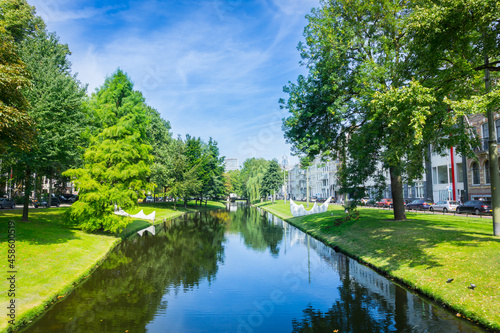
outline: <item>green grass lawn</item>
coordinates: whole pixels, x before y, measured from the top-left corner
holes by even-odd
[[[16,323],[29,320],[39,314],[55,300],[62,298],[71,291],[75,283],[85,279],[106,256],[111,249],[124,237],[151,225],[150,221],[136,219],[120,234],[87,233],[64,224],[65,217],[64,212],[69,208],[62,207],[46,209],[30,209],[29,218],[31,222],[20,222],[22,210],[0,210],[0,228],[2,236],[0,242],[0,247],[3,259],[0,265],[4,275],[0,297],[0,302],[5,310],[11,298],[6,294],[9,286],[6,276],[9,269],[7,259],[8,244],[6,238],[8,221],[16,221],[16,260],[15,264],[16,276]],[[156,209],[156,223],[160,223],[164,220],[181,215],[187,212],[205,209],[205,205],[194,207],[194,202],[189,204],[188,208],[180,207],[174,211],[172,203],[160,203],[142,204],[135,210],[128,213],[134,214],[143,209],[147,215]],[[0,323],[0,332],[6,331],[8,325],[7,318],[4,311]],[[226,207],[223,203],[209,202],[207,209],[213,209]]]
[[[342,206],[331,205],[326,213],[293,218],[290,213],[289,205],[281,201],[274,204],[268,202],[257,205],[277,215],[331,245],[336,245],[343,251],[378,269],[446,305],[470,319],[496,330],[500,330],[500,238],[492,236],[493,228],[491,219],[437,214],[427,214],[407,212],[407,221],[394,221],[392,211],[366,208],[360,208],[360,218],[345,223],[337,227],[333,226],[334,219],[345,216]],[[478,287],[473,290],[467,288],[472,283]],[[445,282],[450,278],[455,279],[450,283]]]
[[[0,211],[0,227],[2,231],[7,231],[8,220],[16,221],[16,293],[15,298],[18,306],[16,310],[16,323],[22,318],[28,320],[42,311],[53,300],[71,290],[73,283],[83,278],[90,273],[98,262],[103,259],[115,243],[119,241],[116,237],[104,235],[90,234],[61,224],[66,208],[30,210],[30,222],[19,222],[23,211],[19,210]],[[7,243],[5,237],[2,237],[0,245],[3,260],[1,261],[2,272],[6,275],[9,269],[7,259]],[[5,330],[9,324],[4,313],[0,322],[0,331]],[[0,299],[2,305],[8,304],[10,298],[7,293],[1,292]],[[2,292],[7,290],[8,282],[3,278],[2,283]]]

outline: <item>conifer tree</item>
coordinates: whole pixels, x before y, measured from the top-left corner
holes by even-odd
[[[148,144],[147,133],[147,106],[141,93],[133,90],[133,84],[124,72],[117,70],[113,75],[107,78],[102,88],[92,96],[89,105],[104,130],[92,137],[90,145],[84,154],[84,168],[68,170],[65,174],[72,177],[79,190],[79,200],[72,205],[69,218],[83,229],[89,231],[100,229],[113,232],[120,230],[128,224],[129,220],[113,214],[116,205],[124,209],[130,209],[136,205],[138,197],[149,186],[147,180],[150,173],[150,164],[154,161],[150,152],[153,148]]]

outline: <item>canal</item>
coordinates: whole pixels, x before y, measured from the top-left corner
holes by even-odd
[[[129,238],[116,247],[102,265],[81,285],[23,332],[123,332],[347,332],[482,332],[481,329],[401,287],[370,269],[345,256],[279,219],[261,210],[241,205],[231,204],[224,210],[190,214],[158,225],[154,235],[147,232]]]

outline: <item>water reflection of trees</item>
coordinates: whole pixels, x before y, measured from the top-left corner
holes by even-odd
[[[339,296],[335,303],[325,312],[314,308],[310,305],[304,310],[302,319],[292,319],[293,332],[421,332],[481,332],[481,329],[465,321],[450,320],[454,317],[442,309],[433,306],[399,286],[388,282],[385,287],[389,286],[391,295],[389,299],[381,291],[380,286],[373,286],[366,284],[368,280],[358,279],[361,265],[344,256],[339,256],[337,265],[342,283],[339,287]]]
[[[231,213],[231,219],[227,226],[228,231],[232,233],[240,233],[246,246],[258,251],[265,251],[267,248],[273,256],[277,256],[279,253],[279,246],[282,241],[284,233],[282,226],[271,223],[257,210],[249,207],[241,206],[236,211]]]
[[[224,226],[221,222],[222,218],[214,213],[207,212],[165,223],[156,232],[156,236],[135,237],[120,244],[88,281],[78,288],[63,302],[55,305],[42,319],[25,332],[145,332],[147,323],[151,321],[157,311],[165,311],[167,304],[161,300],[166,291],[178,293],[196,288],[201,281],[214,279],[218,269],[218,264],[223,261]]]

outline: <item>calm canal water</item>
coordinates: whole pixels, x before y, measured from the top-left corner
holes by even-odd
[[[90,278],[63,301],[56,304],[41,318],[23,332],[121,332],[336,332],[482,332],[482,330],[398,286],[370,269],[339,253],[284,222],[263,211],[243,206],[230,205],[227,210],[192,214],[158,225],[155,234],[136,235],[120,244]]]

